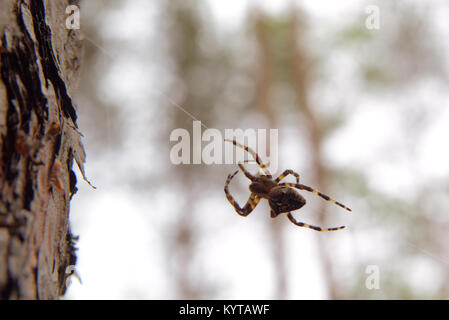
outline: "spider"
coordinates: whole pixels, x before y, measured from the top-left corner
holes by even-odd
[[[231,195],[228,189],[229,184],[233,178],[239,171],[229,174],[224,187],[224,191],[228,200],[240,216],[247,217],[254,209],[262,198],[267,199],[271,210],[271,218],[275,218],[282,213],[286,214],[289,220],[294,224],[300,227],[304,227],[319,231],[334,231],[344,229],[345,226],[330,228],[322,228],[297,221],[290,212],[301,208],[306,204],[306,200],[294,189],[305,190],[313,193],[328,201],[333,203],[349,211],[353,211],[351,209],[320,192],[308,186],[299,183],[300,175],[292,170],[285,170],[278,178],[274,179],[266,166],[260,159],[259,155],[247,146],[241,144],[234,140],[225,139],[225,141],[231,142],[236,146],[242,148],[252,156],[264,173],[263,175],[254,176],[244,168],[243,163],[248,162],[248,160],[238,163],[239,168],[251,182],[249,188],[251,192],[250,197],[242,209]],[[280,183],[280,181],[289,175],[293,175],[296,179],[296,183]]]

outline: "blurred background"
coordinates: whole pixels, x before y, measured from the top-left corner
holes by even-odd
[[[71,202],[72,231],[79,236],[77,271],[83,283],[73,279],[65,299],[449,299],[449,243],[446,236],[449,225],[449,92],[448,88],[449,4],[443,0],[419,1],[283,1],[217,0],[130,1],[92,0],[80,2],[81,24],[85,48],[82,79],[76,101],[87,154],[86,172],[96,191],[79,178],[79,190]],[[205,128],[225,129],[274,128],[279,130],[279,174],[286,168],[299,172],[303,183],[318,189],[353,209],[352,214],[310,193],[302,192],[308,204],[294,214],[297,220],[324,227],[347,225],[344,231],[321,233],[295,226],[282,216],[272,220],[265,200],[246,218],[239,217],[226,199],[223,188],[227,175],[235,171],[237,165],[173,165],[168,154],[175,143],[168,139],[174,129],[183,128],[191,132],[194,119],[200,120]],[[241,173],[233,179],[229,189],[241,206],[249,198],[248,181]],[[378,10],[378,25],[372,20]],[[255,165],[247,166],[256,173]]]

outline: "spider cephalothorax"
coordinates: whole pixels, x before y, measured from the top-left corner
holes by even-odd
[[[305,205],[306,201],[294,188],[311,192],[349,211],[352,211],[348,207],[334,200],[328,196],[310,187],[299,183],[299,174],[291,170],[285,170],[278,178],[274,179],[267,168],[260,159],[257,153],[246,146],[242,145],[234,140],[228,140],[224,139],[243,149],[252,155],[259,166],[263,170],[264,174],[254,176],[244,168],[242,163],[237,164],[240,169],[251,182],[249,187],[251,194],[243,209],[239,205],[229,193],[228,186],[233,177],[239,172],[238,170],[228,177],[225,184],[224,191],[228,200],[240,216],[247,216],[252,212],[259,202],[261,198],[267,199],[271,210],[271,217],[275,217],[282,213],[286,214],[290,221],[298,226],[305,227],[318,231],[333,231],[345,228],[344,226],[333,228],[323,228],[296,221],[296,219],[291,215],[291,211],[299,209]],[[296,183],[278,183],[284,178],[290,174],[296,177]]]

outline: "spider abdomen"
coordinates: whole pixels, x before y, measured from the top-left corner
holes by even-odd
[[[280,214],[296,210],[302,207],[306,204],[306,200],[295,190],[291,188],[285,187],[273,187],[270,192],[268,196],[269,204],[274,214],[273,218]]]

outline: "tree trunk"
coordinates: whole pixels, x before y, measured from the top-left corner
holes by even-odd
[[[298,18],[298,11],[293,11],[291,17],[292,24],[294,29],[291,48],[294,48],[293,65],[294,79],[296,83],[296,89],[299,107],[307,125],[308,137],[310,144],[310,151],[313,175],[314,175],[316,188],[325,192],[326,181],[325,166],[323,160],[322,149],[324,142],[323,134],[324,134],[322,127],[310,101],[311,73],[312,75],[313,62],[308,56],[301,42],[303,37],[300,24],[301,22]],[[339,299],[339,292],[331,257],[328,240],[324,237],[318,237],[318,243],[319,253],[323,268],[323,274],[328,292],[328,299],[333,300]],[[326,226],[326,208],[324,202],[321,201],[317,210],[319,219],[319,226]]]
[[[259,12],[256,17],[255,24],[255,28],[256,38],[259,50],[260,57],[258,63],[258,73],[256,77],[255,105],[259,112],[265,116],[267,121],[265,129],[276,128],[276,119],[272,104],[271,93],[274,86],[275,78],[274,74],[275,64],[270,41],[270,31],[267,26],[270,18],[265,16]],[[288,290],[287,285],[287,268],[285,250],[285,242],[283,236],[283,228],[284,224],[278,219],[270,221],[270,237],[272,260],[274,264],[275,276],[275,291],[274,295],[275,299],[287,299]],[[266,152],[271,155],[270,144],[267,144]]]
[[[84,177],[83,164],[85,156],[76,123],[76,112],[72,99],[78,77],[82,44],[79,31],[68,29],[66,25],[68,1],[40,0],[0,0],[0,156],[0,299],[56,299],[65,293],[67,277],[73,273],[76,259],[74,242],[69,225],[69,202],[76,190],[76,178],[71,165],[75,159]]]

